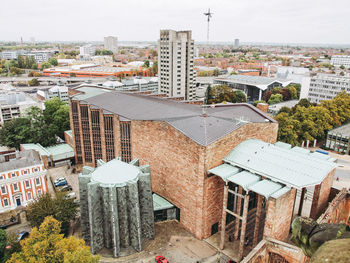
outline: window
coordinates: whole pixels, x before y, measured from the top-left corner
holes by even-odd
[[[39,189],[37,192],[38,196],[41,196],[42,195],[42,191]]]
[[[4,178],[4,176],[0,176],[0,180],[3,180]]]
[[[30,184],[29,180],[26,180],[25,183],[25,188],[30,188]]]
[[[6,208],[9,204],[8,199],[7,198],[3,199],[4,208],[5,206]]]
[[[7,193],[6,188],[6,186],[1,186],[1,192],[2,194],[6,194]]]
[[[31,200],[32,199],[32,195],[31,192],[28,192],[27,195],[27,200]]]
[[[25,175],[29,173],[28,172],[27,170],[23,170],[23,174]]]
[[[15,183],[14,185],[13,183],[13,187],[14,191],[18,191],[19,190],[18,187],[18,183]]]
[[[38,172],[39,170],[39,168],[34,168],[34,172]]]
[[[35,182],[37,186],[41,185],[41,183],[40,178],[36,178],[35,181]]]

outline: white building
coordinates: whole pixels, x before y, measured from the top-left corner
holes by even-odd
[[[158,88],[160,93],[165,93],[169,97],[182,97],[186,100],[191,100],[195,99],[195,74],[193,65],[194,51],[194,41],[191,37],[191,31],[160,30],[160,39],[158,42],[158,68],[159,84]]]
[[[118,51],[118,41],[117,37],[109,36],[108,37],[104,37],[104,49],[112,51],[113,53],[117,53]]]
[[[90,44],[88,45],[87,45],[80,47],[80,55],[81,57],[94,56],[96,51],[96,47]]]
[[[25,56],[34,56],[35,59],[37,63],[40,63],[44,61],[48,61],[49,59],[53,57],[54,53],[55,52],[49,51],[32,51],[29,53],[25,54]]]
[[[239,39],[235,39],[234,42],[234,47],[237,48],[238,48],[240,44],[239,43]]]
[[[69,103],[69,100],[68,87],[61,85],[57,85],[47,90],[39,90],[38,89],[37,94],[42,97],[46,100],[51,99],[55,97],[59,98],[62,101]]]
[[[310,86],[308,95],[308,99],[312,102],[318,103],[323,100],[329,100],[334,98],[339,92],[345,91],[350,94],[350,77],[339,76],[335,75],[319,74],[311,78]]]
[[[335,66],[342,66],[342,65],[346,67],[347,68],[349,68],[350,66],[350,56],[340,55],[336,55],[331,57],[331,64]]]
[[[36,101],[24,93],[23,92],[9,91],[5,91],[2,93],[0,93],[0,125],[3,125],[4,123],[5,122],[18,117],[22,114],[25,114],[27,108],[31,107],[32,106],[36,106],[40,108],[42,108],[42,103]]]
[[[8,60],[17,59],[18,55],[18,52],[16,51],[11,50],[9,51],[2,51],[1,54],[1,58],[4,59]]]
[[[25,206],[32,201],[43,194],[48,193],[46,171],[47,173],[39,153],[33,150],[16,152],[16,158],[5,161],[6,159],[4,155],[0,156],[0,213],[9,211],[21,206]]]

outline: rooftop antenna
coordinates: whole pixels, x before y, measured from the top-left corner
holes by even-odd
[[[207,41],[209,44],[209,26],[210,18],[212,17],[213,13],[210,12],[210,8],[209,8],[207,13],[204,13],[205,16],[207,16],[207,20],[208,24],[207,29]]]

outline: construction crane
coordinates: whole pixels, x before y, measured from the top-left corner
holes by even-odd
[[[205,16],[207,16],[207,20],[208,24],[207,29],[207,41],[209,44],[209,26],[210,20],[213,14],[213,13],[210,12],[210,8],[209,8],[207,13],[204,13]]]

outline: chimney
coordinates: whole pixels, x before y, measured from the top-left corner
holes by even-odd
[[[257,106],[257,108],[266,113],[268,112],[268,104],[266,103],[258,103]]]

